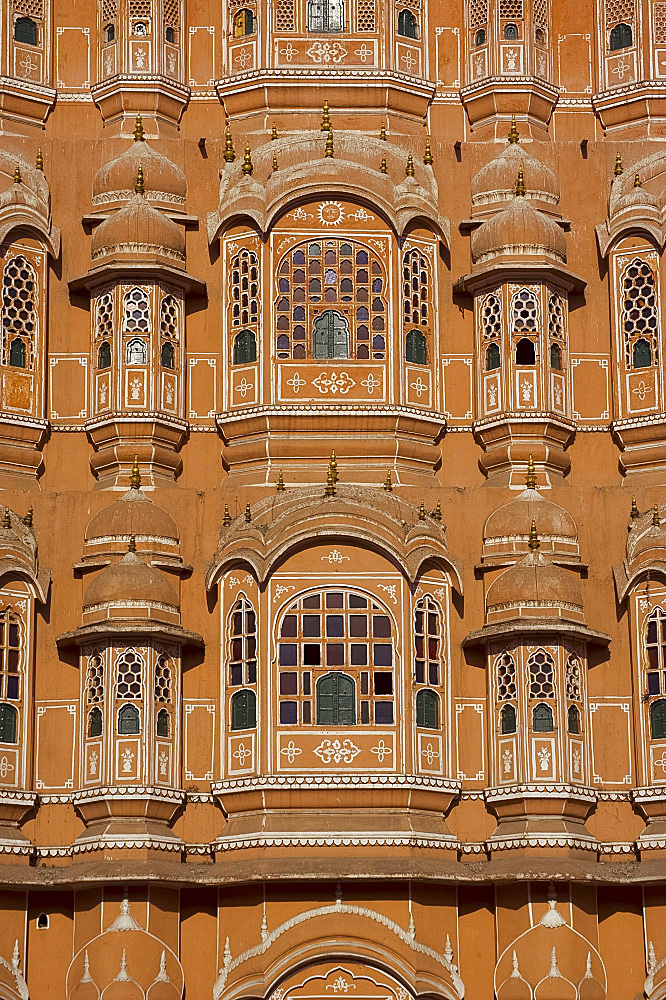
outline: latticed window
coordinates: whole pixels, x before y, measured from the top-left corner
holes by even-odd
[[[129,14],[133,17],[150,17],[152,14],[152,0],[129,0]]]
[[[649,367],[658,362],[658,325],[657,304],[654,272],[646,261],[636,258],[625,269],[622,276],[622,299],[621,320],[624,333],[626,364],[628,368],[640,368]]]
[[[548,23],[548,11],[547,0],[533,0],[532,13],[533,21],[535,28],[544,30],[547,29]]]
[[[501,304],[499,298],[493,294],[489,294],[484,299],[481,308],[481,319],[482,335],[485,346],[485,366],[487,371],[495,370],[501,367],[501,351],[500,347],[501,339]]]
[[[495,666],[497,687],[497,699],[499,702],[516,699],[516,667],[514,659],[508,652],[504,652],[499,656],[495,662]]]
[[[307,0],[307,30],[311,32],[340,32],[344,30],[344,0]]]
[[[409,326],[413,325],[428,326],[429,322],[429,292],[431,283],[430,266],[427,258],[419,249],[413,248],[406,252],[403,258],[403,313],[405,325]]]
[[[356,26],[358,31],[374,31],[376,26],[376,13],[375,0],[357,0],[356,11]]]
[[[526,332],[535,333],[538,328],[538,306],[537,301],[533,292],[526,288],[522,288],[513,295],[511,304],[512,326],[514,332]]]
[[[88,659],[86,675],[86,703],[89,705],[98,704],[102,704],[104,700],[104,667],[102,659],[99,654],[94,654]]]
[[[414,679],[417,684],[425,684],[436,686],[440,683],[442,628],[440,609],[430,597],[424,597],[418,601],[415,608],[414,627],[415,654],[414,673]]]
[[[102,20],[113,20],[117,15],[117,0],[103,0],[102,5]]]
[[[623,21],[633,22],[635,15],[635,0],[606,0],[605,6],[606,14],[606,25],[609,29],[616,24]]]
[[[155,670],[154,699],[157,703],[170,704],[172,699],[172,676],[169,658],[166,654],[160,654],[157,659]]]
[[[294,0],[276,0],[273,5],[275,20],[275,26],[278,31],[293,31],[295,27],[294,10]]]
[[[257,679],[257,626],[256,615],[253,605],[246,598],[241,598],[234,605],[230,612],[228,622],[228,682],[230,686],[235,687],[245,684],[255,684]]]
[[[96,337],[102,339],[111,337],[113,333],[113,298],[111,292],[105,292],[97,299],[96,308],[96,324],[95,333]]]
[[[564,315],[564,308],[562,300],[559,295],[553,294],[549,297],[548,306],[548,326],[550,367],[555,370],[561,370],[563,366]]]
[[[180,0],[163,0],[163,7],[164,21],[165,25],[177,30],[180,28]]]
[[[651,612],[646,621],[644,628],[645,643],[646,692],[649,697],[666,694],[666,614],[660,607]]]
[[[499,9],[499,16],[503,19],[523,19],[523,0],[500,0]]]
[[[386,351],[386,325],[387,305],[385,272],[379,256],[366,246],[350,240],[333,238],[296,245],[278,266],[278,295],[276,304],[277,358],[331,358],[384,359]]]
[[[468,5],[469,13],[469,23],[472,30],[488,23],[488,0],[470,0]]]
[[[142,699],[143,687],[142,677],[143,669],[143,660],[134,649],[128,649],[120,655],[116,663],[116,697],[120,700],[138,700]]]
[[[653,34],[654,42],[658,44],[662,44],[666,43],[666,2],[656,2],[652,4],[653,26]]]
[[[581,664],[579,659],[575,654],[571,654],[566,661],[565,670],[565,683],[566,697],[568,701],[581,702],[581,687],[582,683],[581,670]]]
[[[258,324],[259,314],[259,268],[258,257],[253,251],[243,248],[232,258],[231,267],[231,323],[232,327],[245,327]]]
[[[160,307],[160,336],[161,340],[160,351],[160,363],[163,368],[174,370],[176,366],[176,351],[174,345],[178,338],[179,320],[179,308],[176,300],[173,296],[169,295],[163,298]]]
[[[394,632],[389,614],[369,597],[348,589],[314,593],[295,601],[283,615],[278,632],[279,723],[283,725],[312,724],[315,719],[321,725],[394,724]]]
[[[123,299],[123,331],[133,331],[148,332],[151,328],[150,307],[148,295],[145,290],[135,287],[126,292]]]
[[[0,613],[0,700],[19,701],[21,697],[21,683],[23,640],[23,626],[20,617],[8,609]]]
[[[554,681],[555,667],[552,657],[543,650],[537,650],[528,658],[529,695],[531,699],[555,698],[555,685]]]
[[[27,368],[33,368],[34,342],[37,330],[37,299],[38,289],[36,273],[33,268],[23,256],[19,255],[10,259],[5,266],[2,290],[3,359],[5,365]]]

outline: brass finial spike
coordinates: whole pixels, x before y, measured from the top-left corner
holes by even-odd
[[[339,479],[337,468],[336,451],[333,449],[330,457],[329,466],[332,470],[334,475],[335,482],[337,483]]]
[[[631,520],[637,520],[640,516],[640,512],[637,506],[636,499],[635,497],[632,497],[632,500],[630,512],[630,516]]]
[[[285,492],[285,486],[282,471],[279,471],[278,476],[276,487],[276,492]]]
[[[516,119],[514,114],[511,119],[511,127],[507,137],[509,144],[517,144],[519,141],[519,133],[516,124]]]
[[[383,121],[380,130],[380,140],[385,141],[387,141],[387,136],[386,123],[387,122]]]
[[[35,165],[37,169],[43,172],[44,168],[43,154],[40,146],[37,152]]]
[[[405,171],[405,177],[414,177],[415,175],[413,156],[412,156],[411,151],[408,155]]]
[[[135,186],[135,193],[143,196],[145,193],[145,189],[143,169],[141,164],[138,164],[137,175]]]
[[[19,164],[17,163],[15,167],[13,178],[13,182],[17,184],[22,184],[22,178]]]
[[[613,172],[615,177],[619,176],[623,174],[623,170],[622,157],[619,151],[616,155],[615,163]]]
[[[272,158],[272,171],[273,173],[277,171],[278,169],[278,163],[277,156],[274,154]]]
[[[130,484],[133,489],[139,489],[141,485],[141,478],[137,454],[134,454],[132,469],[131,471]]]
[[[332,458],[328,465],[325,492],[325,496],[330,497],[335,496],[336,494],[337,474],[334,459]]]
[[[536,521],[532,519],[531,525],[528,544],[531,551],[537,551],[540,547],[540,542],[537,533],[536,525]]]
[[[128,548],[128,552],[136,552],[136,539],[134,534],[131,534],[129,539]]]
[[[33,525],[33,508],[34,507],[30,506],[27,511],[23,518],[23,522],[26,526],[31,528]]]
[[[278,138],[278,132],[276,127],[274,123],[271,132],[271,140],[277,140]]]
[[[235,159],[235,152],[231,134],[228,124],[225,133],[225,142],[223,156],[225,163],[233,163]]]
[[[652,525],[656,527],[660,526],[660,518],[658,505],[654,505],[653,509],[652,518]]]
[[[251,507],[248,501],[246,504],[244,515],[246,523],[251,523],[252,517]]]
[[[526,480],[526,487],[529,489],[535,489],[537,481],[536,472],[532,456],[530,453],[528,460]]]
[[[244,158],[242,167],[242,171],[243,175],[251,175],[253,171],[253,166],[250,147],[246,146],[244,153]]]
[[[526,193],[523,170],[522,167],[519,170],[515,188],[515,195],[524,197]]]
[[[386,157],[387,156],[383,155],[382,156],[380,164],[380,172],[384,174],[388,173],[387,172],[387,162]]]
[[[135,120],[134,141],[145,141],[144,132],[141,113],[137,113]]]
[[[229,505],[225,504],[223,519],[222,523],[226,527],[230,525],[232,521],[228,506]]]
[[[634,182],[633,184],[634,188],[640,188],[642,185],[639,174],[637,173],[636,173],[634,178]]]
[[[333,133],[332,128],[328,130],[325,147],[325,158],[333,158],[334,155]]]
[[[328,100],[324,100],[323,107],[323,115],[320,128],[320,131],[328,132],[331,128],[331,124],[329,110],[329,104]]]
[[[423,159],[423,163],[428,166],[433,166],[434,161],[431,148],[430,137],[427,135],[425,145],[425,150]]]
[[[424,521],[426,520],[426,512],[425,505],[423,500],[421,500],[418,510],[418,516],[419,520]]]
[[[11,517],[9,507],[4,507],[4,513],[2,525],[3,529],[7,529],[11,528]]]
[[[442,502],[438,501],[435,508],[432,512],[431,515],[434,520],[442,522],[442,518],[441,503]]]
[[[384,491],[388,492],[392,492],[393,488],[391,472],[389,469],[383,486]]]

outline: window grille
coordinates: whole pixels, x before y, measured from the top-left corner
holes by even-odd
[[[44,19],[44,5],[43,0],[14,0],[13,9],[16,14]]]
[[[276,0],[275,5],[275,26],[278,31],[293,31],[295,27],[294,16],[294,0]]]
[[[429,322],[430,265],[425,255],[415,248],[408,251],[403,258],[403,314],[405,325],[416,325],[427,326]]]
[[[536,298],[532,291],[526,288],[522,288],[513,295],[511,304],[512,320],[512,324],[514,332],[536,332],[538,328],[538,316],[539,312]]]
[[[92,738],[101,736],[103,731],[103,717],[101,709],[95,705],[88,713],[88,719],[87,734],[89,738]]]
[[[172,699],[172,680],[171,669],[168,657],[164,654],[160,654],[157,659],[155,670],[155,676],[154,695],[155,701],[159,703],[170,704]]]
[[[103,661],[100,655],[96,654],[88,659],[86,679],[86,701],[88,705],[99,704],[103,703],[104,697],[104,670]]]
[[[251,326],[258,324],[259,312],[259,264],[257,255],[253,252],[244,248],[232,258],[231,267],[231,327]]]
[[[581,702],[581,666],[580,661],[575,654],[571,654],[568,658],[565,667],[565,681],[566,697],[568,701]]]
[[[535,27],[546,30],[548,25],[548,13],[547,0],[533,0],[533,22]]]
[[[116,697],[120,700],[138,700],[142,698],[143,692],[142,676],[143,668],[143,659],[132,649],[127,649],[118,659],[116,663]]]
[[[503,19],[523,19],[523,0],[500,0],[499,9],[499,16]]]
[[[633,42],[633,33],[631,25],[624,23],[620,23],[613,28],[610,32],[609,39],[609,47],[611,52],[621,50],[632,46]]]
[[[163,13],[164,11],[164,23],[169,26],[175,29],[179,29],[180,25],[180,0],[164,0]]]
[[[19,701],[21,697],[21,683],[23,647],[23,630],[21,621],[18,616],[8,609],[0,613],[0,700]]]
[[[606,0],[606,24],[607,28],[611,28],[620,22],[626,22],[633,23],[635,18],[635,0]]]
[[[375,0],[357,0],[357,31],[375,31],[376,25],[376,13]]]
[[[152,13],[152,0],[129,0],[128,7],[129,17],[151,17]]]
[[[256,614],[252,604],[247,599],[243,598],[236,602],[230,612],[228,620],[228,682],[230,687],[236,687],[244,684],[251,685],[255,684],[257,679],[257,629]]]
[[[22,345],[23,364],[16,364],[17,356],[15,352],[15,366],[33,368],[34,340],[37,330],[37,311],[36,306],[38,289],[36,272],[23,256],[15,256],[8,261],[4,269],[2,291],[3,361],[5,365],[12,364],[11,350],[14,343]]]
[[[516,667],[514,659],[509,653],[506,652],[501,654],[495,662],[497,685],[497,701],[502,701],[511,700],[516,698]]]
[[[551,656],[542,650],[538,650],[529,657],[528,662],[529,688],[529,697],[532,699],[555,698],[554,672],[554,662]]]
[[[111,292],[106,292],[99,297],[97,301],[96,314],[96,337],[101,338],[111,337],[113,333],[113,298]]]
[[[654,42],[658,44],[662,44],[666,43],[666,3],[662,2],[655,2],[653,5],[653,26]]]
[[[652,269],[646,261],[636,258],[625,269],[622,276],[622,297],[621,320],[625,341],[625,350],[626,364],[628,368],[649,367],[658,362],[658,328],[657,301],[654,274]]]
[[[150,308],[148,295],[143,289],[136,287],[125,293],[123,300],[123,330],[146,332],[151,329]]]
[[[103,0],[102,5],[102,21],[111,21],[115,19],[117,15],[117,0]]]
[[[15,21],[14,28],[14,38],[17,42],[34,46],[38,45],[38,36],[37,25],[35,21],[28,17],[20,17]]]
[[[427,684],[435,686],[440,683],[440,668],[442,633],[442,627],[440,609],[430,597],[419,599],[415,607],[414,630],[415,651],[414,672],[414,679],[417,684]]]
[[[470,0],[469,5],[469,23],[472,30],[488,23],[488,0]]]
[[[427,342],[425,334],[418,330],[410,330],[407,334],[405,342],[405,358],[408,363],[423,365],[427,364]]]
[[[580,734],[580,714],[578,710],[575,706],[571,705],[568,709],[567,716],[567,727],[568,733],[576,735]]]
[[[170,717],[168,712],[166,709],[162,709],[157,713],[156,726],[156,735],[159,737],[168,738],[170,735]]]
[[[417,39],[417,20],[415,15],[408,9],[403,9],[398,13],[397,31],[398,35],[412,39]]]
[[[111,366],[111,345],[105,341],[99,346],[98,353],[98,369],[102,370],[107,369]]]

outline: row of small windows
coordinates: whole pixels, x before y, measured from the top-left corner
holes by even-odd
[[[117,734],[122,735],[139,735],[141,731],[140,724],[140,711],[133,705],[124,705],[117,712]],[[101,737],[103,730],[103,717],[102,710],[97,707],[93,707],[88,714],[88,723],[87,734],[89,738]],[[167,738],[171,735],[170,730],[170,717],[167,709],[160,709],[157,715],[155,731],[157,736]]]
[[[516,23],[510,22],[503,25],[502,36],[505,40],[512,41],[518,41],[520,36],[519,29]],[[485,45],[487,40],[487,34],[486,29],[482,28],[475,33],[475,43],[477,47]],[[546,40],[545,31],[538,26],[535,30],[535,42],[540,45],[544,45]]]
[[[159,354],[160,363],[163,368],[174,370],[176,366],[176,352],[174,344],[178,337],[179,321],[179,306],[174,296],[166,295],[160,303],[159,324],[160,343]],[[101,370],[108,369],[112,363],[112,351],[111,340],[114,325],[113,298],[110,292],[106,292],[97,300],[96,311],[96,337],[100,342],[97,349],[97,367]],[[151,310],[148,296],[144,289],[134,288],[125,293],[123,300],[123,332],[143,334],[149,333],[151,328]],[[148,344],[143,336],[133,336],[125,343],[125,362],[129,365],[145,365],[148,360]]]
[[[103,30],[103,40],[105,44],[112,43],[115,39],[115,25],[111,23],[105,26]],[[133,34],[143,36],[148,35],[148,26],[143,22],[134,22],[133,27]],[[173,27],[167,26],[165,30],[165,39],[168,44],[176,44],[176,32]],[[245,33],[253,33],[250,31]]]
[[[520,366],[534,366],[536,362],[536,345],[528,338],[522,338],[516,343],[515,354],[515,365]],[[486,350],[486,370],[491,371],[501,368],[501,357],[499,344],[491,343]],[[554,370],[562,370],[562,350],[559,344],[551,344],[549,351],[550,367]]]
[[[541,702],[532,709],[532,732],[537,733],[554,732],[554,715],[552,707]],[[508,735],[515,734],[517,730],[517,717],[516,708],[510,704],[502,706],[500,714],[500,731],[502,735]],[[580,712],[575,706],[569,706],[567,713],[567,730],[569,734],[580,734]]]
[[[309,0],[307,7],[307,30],[311,32],[324,33],[342,32],[344,28],[344,5],[343,0]],[[233,38],[239,38],[254,34],[257,28],[257,21],[252,9],[242,9],[234,15],[232,25]],[[418,39],[418,24],[416,15],[410,9],[404,8],[399,11],[397,19],[397,34],[403,37],[414,39]]]
[[[345,318],[334,311],[326,311],[315,322],[312,341],[312,357],[319,359],[349,358],[349,331]],[[257,360],[257,342],[255,333],[250,330],[243,330],[233,337],[233,364],[251,364]],[[427,338],[420,330],[410,330],[405,339],[405,360],[409,363],[424,365],[427,363]],[[372,342],[373,349],[377,347],[382,354],[385,350],[385,338],[376,336]],[[361,353],[360,346],[357,350],[357,359],[362,359],[369,355]],[[306,357],[304,346],[302,355],[293,356]],[[278,338],[277,345],[280,349],[281,338]]]

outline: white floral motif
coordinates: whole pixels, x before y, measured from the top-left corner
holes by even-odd
[[[369,395],[373,395],[375,388],[379,387],[382,383],[381,379],[376,377],[371,373],[370,373],[366,379],[361,382],[361,386],[366,387]]]
[[[555,403],[558,408],[562,406],[562,389],[559,383],[556,382],[554,385],[554,397]]]
[[[238,63],[243,71],[246,67],[252,60],[252,53],[243,47],[236,55],[234,61]]]
[[[347,50],[338,42],[321,41],[317,40],[306,50],[306,54],[311,58],[313,62],[320,64],[338,64],[342,62],[347,54]]]
[[[642,379],[637,385],[632,388],[632,393],[636,394],[641,402],[643,402],[647,396],[652,394],[652,386],[646,384],[644,380]]]
[[[23,57],[19,65],[23,72],[23,76],[26,78],[30,78],[38,69],[39,64],[35,58],[34,62],[31,53],[26,52]]]
[[[489,407],[495,407],[497,400],[498,389],[496,384],[492,383],[487,386],[488,402]]]
[[[133,766],[133,762],[135,755],[128,747],[122,754],[122,762],[123,760],[122,769],[123,773],[131,773]]]
[[[289,764],[293,764],[297,756],[302,754],[302,749],[295,745],[294,741],[290,740],[288,744],[281,749],[281,754],[285,755]]]
[[[241,742],[232,756],[239,761],[239,766],[244,768],[246,759],[253,757],[252,756],[252,750],[244,745],[246,744]]]
[[[244,375],[241,380],[236,387],[241,397],[244,399],[249,391],[254,388],[253,383],[248,382]]]
[[[523,380],[520,385],[522,400],[525,402],[531,402],[532,396],[532,385],[528,380]]]
[[[176,68],[176,56],[174,52],[168,52],[168,67],[169,71],[172,75],[175,74]]]
[[[331,989],[337,993],[341,991],[347,993],[350,988],[356,988],[356,985],[347,981],[342,975],[339,975],[337,979],[331,984],[327,985],[326,989]]]
[[[413,68],[417,64],[417,60],[413,54],[411,50],[407,50],[405,54],[401,56],[401,60],[405,65],[405,67],[408,73],[411,73]]]
[[[572,757],[573,769],[575,773],[580,774],[581,762],[582,759],[580,750],[576,747],[573,752]]]
[[[107,396],[107,387],[106,383],[102,383],[99,388],[99,395],[100,403],[105,405]]]
[[[478,77],[483,71],[484,62],[482,54],[478,54],[474,60],[474,75]]]
[[[326,560],[331,564],[335,563],[338,564],[342,564],[345,560],[349,561],[349,556],[343,556],[341,552],[336,549],[332,549],[327,556],[322,556],[321,559],[322,561]]]
[[[295,373],[292,379],[287,380],[286,385],[292,387],[295,395],[299,393],[301,386],[305,385],[306,381],[300,377],[299,373]]]
[[[303,221],[307,219],[309,215],[302,207],[298,207],[292,214],[292,217],[297,221]]]
[[[113,62],[112,51],[108,48],[105,54],[105,75],[111,75],[113,67]]]
[[[513,49],[509,49],[506,54],[507,60],[507,69],[510,71],[515,71],[517,67],[517,62],[518,54],[517,50]]]
[[[294,590],[296,588],[293,586],[285,586],[278,584],[276,584],[273,600],[278,601],[282,595]]]
[[[421,750],[421,755],[425,760],[428,766],[432,767],[434,761],[438,760],[440,755],[438,750],[433,747],[431,742],[428,742],[425,748]]]
[[[366,212],[366,211],[363,207],[359,207],[357,211],[349,216],[357,221],[366,221],[373,220],[374,216]]]
[[[657,767],[666,773],[666,750],[664,750],[660,758],[653,758],[653,764],[655,768]]]
[[[143,69],[146,64],[146,56],[147,54],[145,49],[141,47],[136,49],[134,53],[134,60],[136,69]]]
[[[548,771],[550,766],[551,752],[547,748],[543,747],[537,751],[537,753],[539,760],[539,766],[541,771]]]
[[[97,771],[99,756],[96,750],[93,750],[89,755],[88,760],[89,768],[89,772],[92,777],[97,776]]]
[[[391,747],[385,743],[382,737],[378,742],[377,746],[371,748],[371,752],[376,755],[379,763],[383,763],[385,757],[392,755],[393,751]]]
[[[165,388],[165,393],[166,401],[168,405],[172,405],[174,398],[174,388],[172,384],[168,383]]]
[[[511,774],[512,770],[513,754],[509,749],[505,749],[502,756],[503,770],[505,774]]]
[[[325,372],[321,372],[319,376],[313,380],[313,385],[315,385],[321,394],[328,394],[329,392],[335,395],[339,392],[345,396],[356,383],[345,371],[339,373],[333,372],[329,374]]]
[[[298,54],[298,49],[293,46],[291,42],[288,42],[285,48],[279,50],[279,54],[284,55],[287,62],[291,62],[294,56]]]
[[[396,589],[396,584],[385,585],[387,584],[378,584],[378,589],[380,589],[387,593],[394,604],[397,604]]]
[[[140,399],[140,392],[142,384],[140,378],[133,378],[130,383],[131,390],[130,395],[131,399],[136,400]]]
[[[330,740],[325,738],[313,752],[321,759],[324,764],[339,763],[351,764],[356,756],[362,751],[349,739],[340,740],[338,739]]]
[[[416,381],[410,384],[410,388],[414,390],[419,400],[420,400],[422,394],[428,391],[428,386],[422,380],[420,374]]]
[[[373,49],[362,42],[361,48],[354,50],[354,54],[358,55],[361,62],[364,63],[373,55]]]
[[[632,67],[630,62],[624,60],[620,60],[613,69],[612,73],[617,76],[619,81],[623,80],[625,75],[630,72]]]
[[[160,776],[165,777],[167,776],[168,755],[166,751],[162,750],[159,755],[159,770]]]

